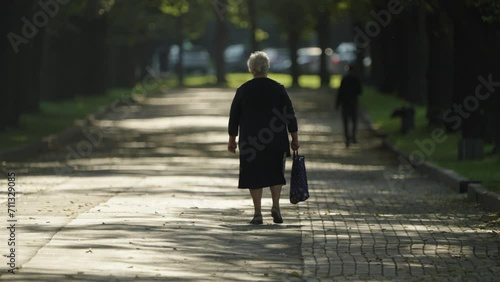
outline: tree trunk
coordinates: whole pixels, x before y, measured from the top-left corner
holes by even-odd
[[[42,99],[51,100],[58,100],[71,98],[75,96],[78,87],[76,78],[80,76],[81,66],[77,63],[80,61],[75,58],[81,55],[73,51],[77,49],[73,46],[81,43],[80,39],[75,36],[73,32],[67,30],[61,29],[56,36],[47,34],[44,40],[44,46],[41,70],[41,95]]]
[[[43,28],[37,28],[37,30],[32,30],[32,36],[26,38],[21,29],[22,17],[33,14],[36,10],[35,1],[31,0],[19,1],[6,2],[0,14],[1,18],[0,27],[2,33],[8,37],[0,43],[0,81],[4,94],[4,99],[0,106],[0,130],[18,127],[21,114],[29,111],[33,112],[39,110],[39,62],[41,53],[39,51],[39,43],[43,37]],[[12,37],[15,33],[16,40],[11,42]]]
[[[427,27],[429,39],[429,50],[427,78],[428,83],[427,94],[427,118],[429,127],[445,127],[448,131],[452,131],[451,124],[447,124],[442,117],[446,110],[451,109],[452,105],[454,88],[453,81],[454,59],[453,24],[448,16],[442,11],[428,14],[427,21]]]
[[[249,12],[250,30],[251,51],[254,52],[259,50],[259,45],[256,37],[257,25],[257,20],[256,1],[254,0],[247,0],[248,10]]]
[[[355,66],[358,72],[360,79],[364,82],[370,82],[372,78],[369,69],[365,67],[364,60],[367,57],[371,57],[370,52],[373,47],[372,45],[363,46],[358,42],[356,45],[356,57]],[[352,23],[353,30],[363,30],[364,26],[363,23],[358,20],[354,20],[356,21]],[[351,11],[351,19],[355,19],[354,11]]]
[[[489,98],[485,102],[485,114],[487,122],[484,128],[485,134],[485,139],[488,143],[492,143],[494,146],[492,153],[496,154],[500,154],[500,94],[499,96],[500,86],[495,86]],[[491,52],[488,57],[490,57],[488,66],[492,80],[496,83],[500,82],[500,65],[497,63],[500,62],[500,53],[497,51],[500,50],[500,23],[498,23],[489,26],[487,42],[489,42],[489,49]],[[484,76],[487,80],[489,79]]]
[[[177,43],[179,48],[177,64],[176,66],[176,70],[178,81],[178,86],[183,88],[184,84],[184,68],[183,64],[184,52],[184,31],[183,33],[184,27],[184,16],[183,14],[177,17],[178,30]]]
[[[321,84],[321,88],[328,88],[330,84],[330,74],[329,70],[327,66],[327,60],[325,50],[329,47],[330,31],[330,10],[326,7],[318,13],[318,18],[316,27],[317,37],[318,35],[319,46],[321,50],[320,61],[320,68],[319,73]]]
[[[497,94],[493,99],[493,101],[492,105],[494,105],[495,109],[491,115],[493,119],[492,125],[493,135],[494,148],[493,151],[494,154],[500,154],[500,111],[497,110],[500,108],[500,98]],[[496,72],[497,75],[494,77],[500,77],[500,72]]]
[[[456,53],[455,54],[455,93],[454,102],[461,107],[465,107],[466,99],[474,94],[479,83],[478,76],[486,77],[490,72],[487,67],[489,59],[487,54],[491,54],[488,49],[489,42],[485,42],[484,28],[479,15],[468,9],[463,11],[462,15],[459,20],[455,22],[456,27],[455,32]],[[456,111],[461,118],[462,137],[465,139],[470,138],[481,138],[481,110],[482,106],[480,104],[479,108],[469,110],[465,109],[464,115]]]
[[[216,81],[217,85],[225,85],[227,81],[226,78],[225,68],[224,51],[226,47],[227,35],[227,27],[225,21],[218,18],[217,11],[216,14],[216,47],[215,52],[216,74]]]
[[[389,93],[399,89],[399,84],[401,80],[401,64],[405,63],[401,61],[403,49],[402,45],[404,38],[402,35],[403,31],[403,23],[401,19],[401,15],[392,16],[392,20],[390,24],[380,29],[379,33],[375,34],[367,34],[372,46],[372,71],[375,84],[380,92]],[[375,6],[375,10],[386,9],[386,5]]]
[[[291,66],[290,70],[292,78],[292,88],[296,88],[300,87],[299,83],[299,79],[300,73],[299,66],[297,61],[298,55],[297,57],[297,52],[299,43],[299,39],[300,35],[297,29],[291,28],[288,31],[288,45],[290,54]]]
[[[31,113],[39,111],[40,93],[40,66],[42,53],[41,52],[45,28],[41,27],[33,38],[31,38],[21,51],[16,55],[17,81],[17,94],[22,102],[18,106],[21,113]],[[40,10],[34,3],[34,1],[20,1],[19,4],[24,4],[21,8],[24,13],[30,15]]]
[[[396,32],[396,36],[393,37],[398,53],[398,58],[399,58],[396,69],[398,72],[398,78],[395,82],[395,85],[397,85],[398,95],[402,100],[409,101],[410,99],[410,89],[411,69],[412,68],[416,67],[410,64],[411,57],[415,51],[415,47],[410,42],[411,38],[415,36],[412,28],[414,23],[413,21],[411,7],[407,7],[400,15],[401,16],[400,23],[395,28]]]
[[[81,52],[83,60],[81,61],[82,65],[82,76],[80,77],[80,84],[81,94],[86,95],[102,95],[106,92],[107,86],[106,76],[107,72],[107,53],[108,51],[106,42],[107,26],[107,21],[106,16],[95,16],[87,20],[84,20],[82,25],[81,40],[86,44],[80,44]]]
[[[299,44],[301,33],[303,29],[300,24],[296,19],[301,17],[301,12],[297,4],[298,4],[297,0],[293,0],[288,2],[289,13],[287,17],[282,18],[284,27],[286,31],[287,37],[287,41],[289,52],[289,58],[291,62],[290,70],[290,74],[292,78],[292,88],[300,88],[299,82],[300,72],[299,66],[297,61],[298,57],[297,52],[299,48]]]
[[[370,79],[379,90],[381,89],[385,79],[386,75],[384,65],[384,46],[382,36],[377,36],[371,40],[370,45],[371,60],[372,60],[371,68]]]
[[[496,30],[489,24],[482,21],[481,14],[477,9],[468,6],[462,2],[448,0],[443,2],[447,11],[454,22],[455,27],[454,34],[455,44],[454,63],[455,67],[454,78],[454,87],[455,91],[453,108],[446,116],[446,120],[453,121],[452,129],[461,129],[462,137],[459,153],[459,159],[474,159],[482,157],[482,154],[476,153],[477,149],[472,150],[472,155],[468,157],[469,152],[467,143],[473,143],[481,144],[485,138],[487,118],[488,106],[493,103],[492,85],[488,85],[482,81],[489,81],[488,77],[498,72],[498,64],[494,60],[496,52],[495,44],[491,44],[491,34],[496,34]],[[484,96],[490,91],[489,97]]]
[[[401,66],[404,75],[400,81],[402,90],[400,96],[410,103],[415,104],[422,105],[426,103],[426,92],[427,48],[426,41],[427,43],[425,24],[425,11],[422,2],[406,9],[403,13],[406,30],[401,35],[404,40],[405,47],[401,49],[404,53],[403,54],[405,64]]]
[[[28,62],[27,66],[27,71],[31,72],[31,81],[30,86],[28,90],[29,97],[26,102],[26,112],[35,112],[35,113],[40,111],[41,88],[41,67],[43,51],[45,33],[45,29],[41,29],[36,37],[32,39],[33,41],[31,54],[31,58]]]
[[[0,85],[2,85],[0,92],[3,98],[0,104],[0,131],[3,131],[13,126],[16,126],[18,121],[18,113],[14,111],[17,98],[15,94],[14,84],[12,83],[15,78],[13,68],[16,66],[14,61],[16,54],[10,42],[4,38],[0,42]],[[17,16],[22,14],[18,10],[18,2],[10,1],[6,1],[0,12],[0,30],[2,35],[6,35],[12,32],[20,35],[20,30],[15,26],[19,25],[19,18]],[[25,45],[21,44],[19,46],[19,50],[24,49]]]

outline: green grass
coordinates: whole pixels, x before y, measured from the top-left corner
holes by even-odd
[[[369,114],[376,128],[388,135],[389,140],[401,150],[410,153],[416,150],[423,152],[423,150],[416,144],[424,142],[424,140],[432,140],[432,132],[436,128],[429,128],[427,124],[425,107],[416,107],[416,129],[405,135],[400,134],[400,119],[391,119],[390,114],[396,108],[405,104],[395,96],[379,94],[374,88],[367,87],[361,99],[361,105]],[[452,170],[463,176],[472,180],[482,181],[483,186],[500,193],[500,157],[487,154],[483,160],[477,161],[458,161],[458,143],[460,139],[460,133],[445,133],[446,140],[443,142],[432,142],[435,146],[433,152],[428,154],[424,153],[426,159],[441,166]],[[487,145],[484,150],[487,153],[492,151],[492,145]]]
[[[63,101],[42,101],[40,104],[40,112],[35,114],[23,114],[20,119],[20,124],[19,128],[0,133],[0,149],[5,149],[40,140],[44,137],[57,133],[73,125],[76,120],[82,119],[95,112],[101,107],[110,104],[114,101],[125,97],[129,97],[133,94],[131,89],[114,89],[102,96],[78,97]],[[185,78],[185,87],[216,87],[216,78],[212,75],[187,75]],[[228,74],[226,87],[232,88],[236,88],[251,78],[251,75],[247,73],[236,73],[232,74]],[[299,80],[300,85],[305,88],[319,88],[320,82],[318,75],[302,75]],[[286,74],[271,74],[270,77],[285,85],[285,87],[290,87],[292,82],[291,76]],[[178,87],[178,83],[175,77],[171,77],[161,81],[160,85],[164,88],[173,88]],[[340,84],[340,76],[332,76],[331,82],[331,86],[337,88]],[[158,90],[153,89],[145,93],[148,95]]]
[[[111,104],[114,101],[126,97],[130,97],[132,93],[130,89],[114,89],[110,91],[106,95],[100,96],[78,97],[69,100],[59,101],[42,101],[40,104],[40,112],[33,114],[21,114],[19,128],[0,133],[0,149],[4,149],[40,140],[49,135],[57,133],[73,125],[76,120],[82,119],[93,113],[97,112],[100,107]]]
[[[184,87],[214,87],[216,83],[216,77],[212,75],[189,75],[185,77],[184,82]],[[174,88],[179,87],[178,81],[176,77],[175,76],[171,76],[171,77],[163,80],[162,83],[163,86],[169,88]]]
[[[212,75],[205,76],[203,75],[191,75],[185,77],[185,87],[216,87],[216,77]],[[230,88],[236,88],[245,82],[251,79],[252,75],[248,73],[231,73],[226,75],[227,82],[226,86]],[[303,88],[309,88],[316,89],[320,87],[320,78],[316,75],[301,75],[299,78],[299,85]],[[291,87],[292,83],[292,79],[290,75],[286,74],[270,74],[269,78],[273,79],[281,83],[286,87]],[[172,77],[164,81],[164,86],[171,88],[178,87],[178,83],[176,77]],[[332,75],[330,86],[337,89],[340,85],[341,76],[337,75]]]

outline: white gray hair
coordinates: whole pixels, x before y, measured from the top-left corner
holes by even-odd
[[[269,71],[270,67],[270,63],[269,58],[266,53],[261,51],[258,51],[251,54],[247,62],[248,69],[251,74],[256,75],[267,75]]]

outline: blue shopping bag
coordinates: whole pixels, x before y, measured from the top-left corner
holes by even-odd
[[[296,204],[309,198],[308,183],[305,162],[305,157],[298,154],[298,151],[293,151],[293,160],[291,173],[290,190],[290,201],[292,204]]]

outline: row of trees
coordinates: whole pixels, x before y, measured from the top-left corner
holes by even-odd
[[[368,79],[384,92],[395,92],[410,103],[427,105],[429,125],[442,126],[450,130],[462,130],[464,138],[479,138],[500,144],[499,95],[494,95],[500,80],[499,60],[500,34],[500,0],[273,0],[158,0],[138,1],[116,0],[23,0],[6,2],[0,12],[0,29],[4,39],[0,44],[0,79],[6,99],[0,106],[0,130],[17,126],[21,112],[37,112],[40,99],[59,99],[82,95],[101,95],[110,87],[130,87],[144,75],[156,43],[161,41],[182,46],[186,40],[195,40],[207,34],[207,25],[215,26],[213,38],[217,82],[223,84],[225,80],[224,57],[223,52],[229,40],[228,27],[236,26],[247,29],[251,50],[260,50],[261,21],[272,18],[291,53],[293,86],[298,86],[299,71],[296,52],[305,38],[315,37],[318,46],[324,49],[331,47],[332,27],[343,18],[351,18],[353,41],[358,42],[360,59],[369,54],[372,59],[372,75]],[[325,59],[321,59],[320,73],[322,87],[328,87],[330,78]],[[178,82],[183,83],[182,59],[177,71]]]
[[[158,0],[138,1],[116,0],[23,0],[19,1],[7,1],[0,12],[0,29],[3,40],[0,44],[0,82],[3,87],[5,100],[0,106],[0,131],[17,126],[22,113],[39,111],[40,99],[65,99],[80,95],[102,95],[108,89],[114,87],[132,87],[137,80],[145,75],[146,68],[151,62],[151,54],[159,41],[180,46],[187,40],[194,40],[206,35],[209,24],[215,26],[215,58],[218,83],[225,83],[224,57],[223,53],[228,41],[228,26],[234,26],[247,29],[251,50],[260,49],[260,34],[266,34],[257,26],[263,17],[275,19],[292,50],[294,86],[298,85],[298,69],[295,58],[296,50],[305,32],[311,33],[315,30],[324,37],[332,17],[341,13],[340,4],[348,1],[324,0],[305,1],[291,0],[268,1],[256,0]],[[182,64],[180,59],[179,67],[176,71],[181,86],[184,79]],[[326,66],[322,64],[322,72],[326,82]],[[182,47],[179,56],[184,56]],[[327,45],[323,39],[321,45]]]
[[[400,97],[413,104],[426,105],[429,125],[433,127],[444,127],[449,131],[461,130],[463,139],[469,141],[482,140],[496,145],[494,151],[500,154],[500,97],[498,93],[500,83],[500,0],[435,0],[405,1],[401,0],[402,13],[390,15],[390,22],[382,28],[377,36],[371,39],[371,50],[373,61],[373,81],[382,91],[389,92],[396,91]],[[395,0],[373,0],[373,15],[377,14],[382,15]]]
[[[0,80],[4,99],[0,106],[0,130],[17,127],[22,113],[39,111],[40,100],[66,99],[77,96],[102,95],[111,87],[132,87],[139,77],[143,77],[150,60],[150,53],[156,41],[175,41],[175,18],[164,15],[161,8],[167,1],[82,0],[78,1],[60,0],[21,0],[19,1],[5,1],[0,12],[0,33],[2,37],[0,44]]]

